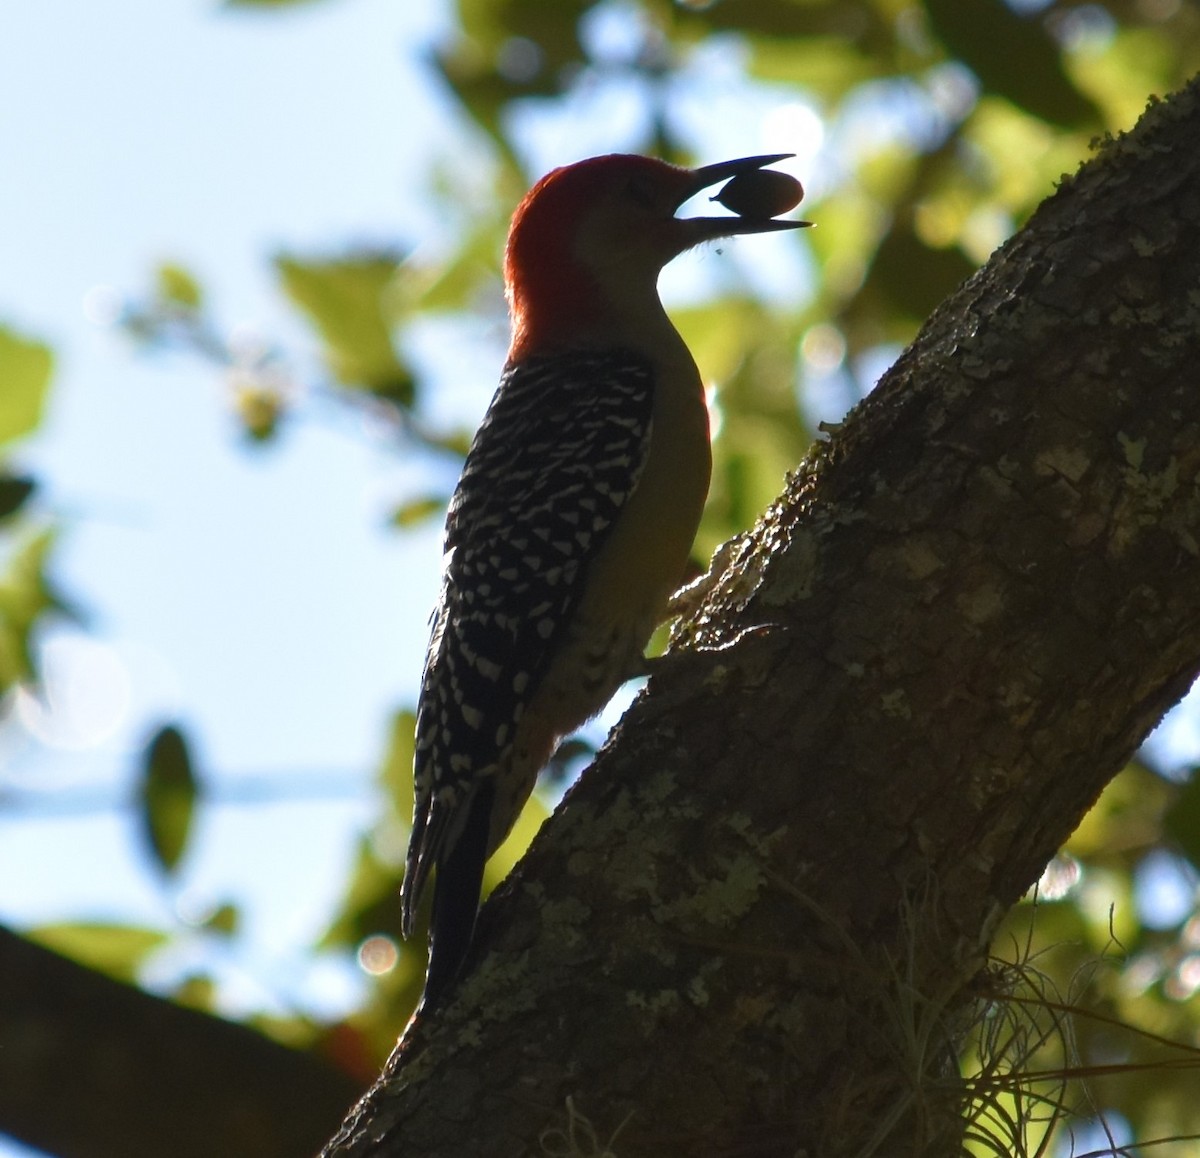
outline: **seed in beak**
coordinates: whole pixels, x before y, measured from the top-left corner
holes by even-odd
[[[803,198],[803,188],[800,182],[788,174],[768,169],[760,169],[743,173],[730,180],[711,200],[719,203],[740,217],[756,220],[768,220],[794,209]]]

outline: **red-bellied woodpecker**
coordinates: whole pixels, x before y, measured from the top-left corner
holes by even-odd
[[[682,580],[710,481],[709,421],[699,371],[657,296],[657,276],[669,260],[698,243],[727,236],[795,228],[808,223],[754,217],[676,218],[675,211],[693,195],[725,179],[755,172],[786,155],[748,157],[690,170],[635,155],[605,155],[552,171],[529,192],[513,216],[504,263],[513,337],[498,389],[472,445],[447,518],[442,592],[435,612],[417,718],[414,821],[403,888],[403,930],[408,936],[431,869],[435,876],[425,1008],[435,1006],[456,978],[473,934],[485,861],[507,835],[556,743],[603,707],[618,686],[641,667],[644,647]]]

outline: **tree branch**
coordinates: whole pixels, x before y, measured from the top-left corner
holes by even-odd
[[[362,1087],[316,1057],[283,1046],[250,1029],[175,1004],[113,980],[0,928],[0,1122],[4,1132],[63,1158],[209,1158],[213,1157],[295,1158],[312,1150]],[[192,1123],[182,1135],[179,1123]]]
[[[932,319],[874,393],[799,471],[753,532],[732,547],[690,629],[691,641],[728,650],[682,652],[639,698],[599,758],[483,913],[472,973],[437,1019],[412,1025],[381,1078],[324,1153],[328,1156],[565,1154],[569,1134],[629,1155],[756,1154],[957,1153],[962,1126],[953,1031],[975,1002],[977,977],[995,921],[1027,890],[1097,796],[1200,667],[1200,84],[1151,107],[1133,132],[1104,146]]]

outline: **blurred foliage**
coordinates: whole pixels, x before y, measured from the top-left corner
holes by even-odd
[[[12,532],[0,528],[0,544],[5,549],[4,570],[0,574],[0,695],[20,682],[36,683],[37,671],[33,644],[36,631],[50,614],[68,610],[55,593],[48,575],[48,564],[57,536],[53,527],[25,525]]]
[[[0,324],[0,697],[19,682],[36,680],[35,632],[48,615],[67,610],[53,589],[47,570],[56,539],[55,531],[39,519],[29,504],[37,489],[37,479],[7,466],[14,444],[35,431],[42,420],[54,369],[54,355],[48,346]]]
[[[40,926],[32,938],[45,947],[116,979],[133,983],[150,953],[166,944],[168,935],[159,931],[96,922]]]
[[[1194,868],[1200,871],[1200,776],[1193,767],[1187,780],[1176,790],[1163,819],[1165,831]]]
[[[410,357],[413,335],[436,319],[474,342],[463,315],[501,319],[499,264],[508,212],[535,177],[528,125],[555,126],[563,140],[618,124],[605,147],[686,162],[776,150],[797,152],[812,229],[775,244],[768,270],[750,241],[725,244],[696,270],[697,285],[673,314],[713,391],[715,482],[696,550],[704,556],[753,521],[812,442],[818,420],[838,421],[936,305],[977,267],[1088,154],[1091,140],[1130,126],[1151,95],[1168,93],[1200,68],[1200,7],[1183,0],[548,0],[457,0],[453,30],[428,53],[432,72],[476,134],[476,149],[442,158],[427,187],[449,229],[443,245],[274,258],[283,295],[309,329],[319,365],[271,340],[248,345],[227,334],[197,276],[173,262],[160,266],[145,297],[124,306],[122,329],[146,348],[183,347],[212,362],[227,382],[230,407],[252,443],[271,443],[316,399],[364,409],[395,430],[398,450],[463,455],[470,431],[440,428],[425,367]],[[1069,1033],[1066,1040],[1032,1031],[1027,1069],[1092,1075],[1072,1103],[1086,1117],[1110,1117],[1136,1142],[1200,1132],[1194,1069],[1143,1067],[1164,1055],[1161,1042],[1119,1024],[1200,1047],[1200,919],[1194,906],[1200,850],[1200,778],[1141,763],[1117,778],[1046,876],[1039,896],[1014,911],[995,948],[1019,965],[997,971],[993,1010],[1019,1009],[1032,993]],[[379,767],[376,815],[349,870],[339,909],[315,952],[357,956],[370,980],[362,1007],[348,1020],[318,1030],[300,1013],[262,1023],[265,1032],[344,1060],[347,1069],[365,1076],[387,1056],[421,989],[423,950],[400,941],[398,893],[411,806],[412,710],[397,710]],[[31,631],[56,602],[43,573],[54,535],[27,515],[35,480],[10,470],[0,475],[0,690],[32,675]],[[177,874],[199,802],[183,735],[165,728],[146,751],[136,803],[161,868]],[[46,347],[0,329],[0,451],[37,426],[53,362]],[[76,927],[41,930],[40,939],[101,969],[134,978],[156,951],[194,933]],[[435,481],[395,500],[390,523],[400,534],[441,514],[444,486]],[[536,800],[488,869],[489,888],[502,879],[546,813]],[[179,995],[200,1008],[218,1008],[218,989],[197,974]],[[237,909],[227,905],[209,918],[208,933],[238,937]],[[737,66],[737,91],[712,87],[713,60]],[[1193,903],[1165,908],[1148,900],[1165,882]],[[638,121],[612,116],[614,92],[637,98]],[[288,0],[226,0],[225,8],[288,9]]]
[[[414,401],[414,378],[397,356],[393,344],[394,317],[388,301],[395,298],[394,284],[403,272],[399,256],[381,253],[361,253],[330,260],[317,261],[282,255],[275,260],[287,296],[304,311],[321,336],[332,376],[343,385],[363,388],[402,407],[411,407]]]
[[[177,726],[167,725],[157,731],[147,745],[137,789],[137,796],[142,832],[155,862],[168,876],[175,872],[189,842],[200,788],[185,735]]]
[[[164,303],[171,304],[186,312],[199,310],[203,303],[203,294],[200,284],[192,273],[178,264],[168,262],[159,266],[156,272],[156,289],[158,298]]]
[[[27,476],[0,471],[0,521],[5,520],[18,512],[31,497],[36,489],[36,480]]]
[[[1065,1070],[1067,1115],[1060,1129],[1079,1128],[1079,1118],[1102,1117],[1114,1123],[1119,1138],[1124,1123],[1141,1145],[1167,1137],[1200,1137],[1200,1104],[1194,1095],[1200,1081],[1200,912],[1194,904],[1198,874],[1164,830],[1164,822],[1180,800],[1195,794],[1194,783],[1171,781],[1137,761],[1113,781],[1044,876],[1040,896],[1032,896],[1010,914],[992,946],[999,959],[1017,963],[1035,980],[995,997],[1000,1006],[1018,999],[1044,1020],[1036,998],[1048,1000],[1060,1026],[1023,1061],[1022,1071],[1040,1074],[1044,1090]],[[1156,882],[1174,881],[1184,894],[1191,889],[1193,904],[1168,915],[1150,899]],[[1186,1141],[1178,1153],[1193,1153],[1195,1141]]]
[[[40,422],[53,368],[53,355],[49,347],[38,341],[26,338],[0,325],[0,448],[32,432]]]

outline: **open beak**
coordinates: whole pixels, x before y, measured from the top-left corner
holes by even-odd
[[[722,237],[797,229],[813,225],[810,221],[771,218],[733,216],[684,218],[680,221],[692,235],[691,244]],[[748,172],[758,170],[791,157],[795,154],[775,154],[748,157],[719,162],[693,170],[677,206],[709,187]]]

